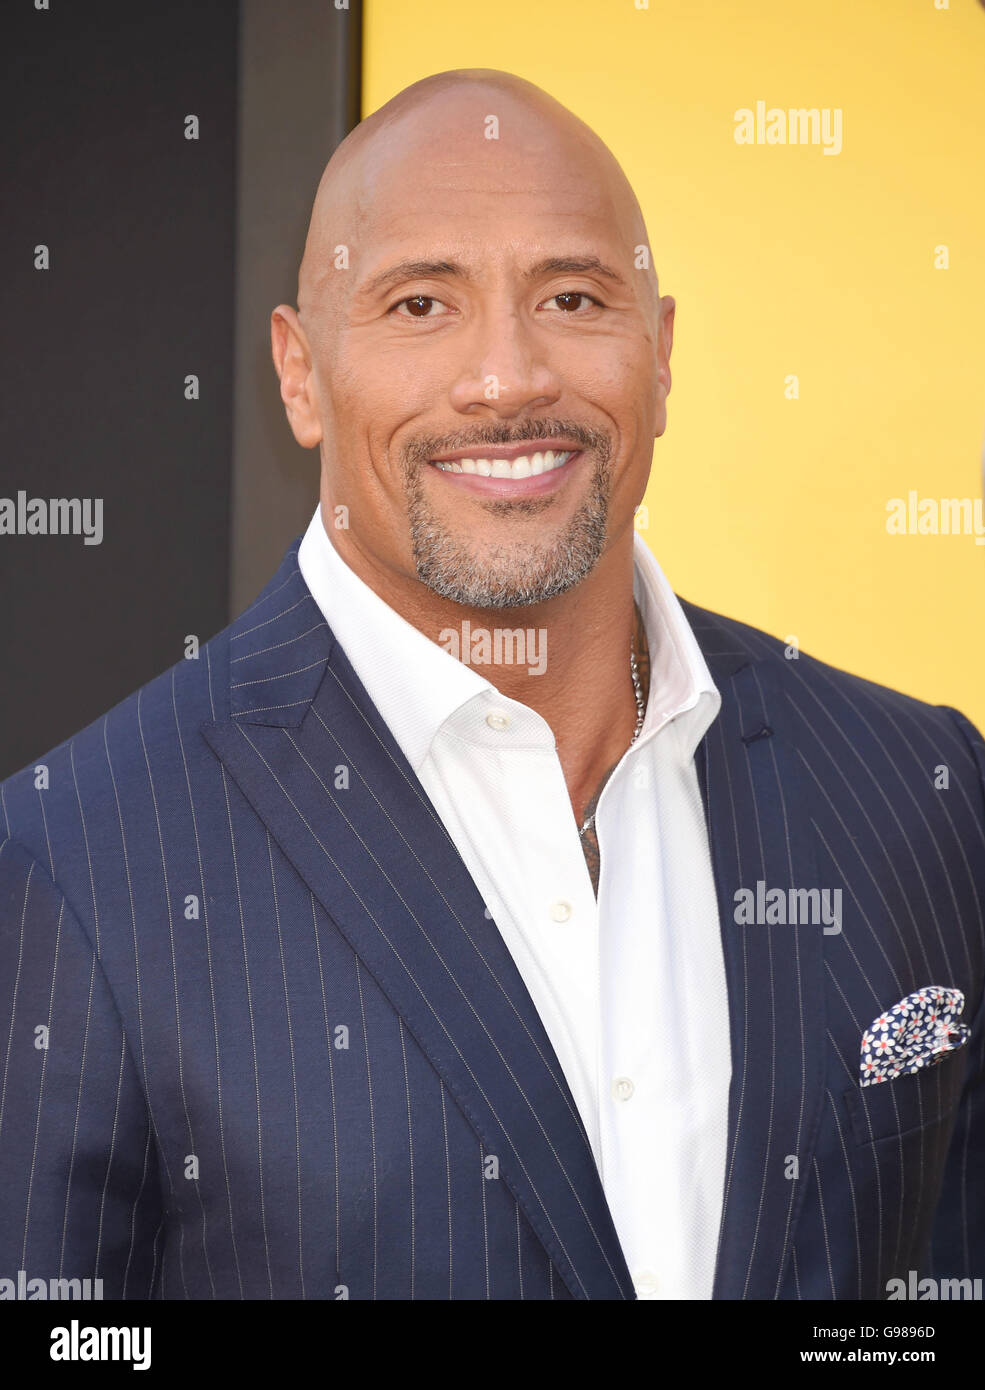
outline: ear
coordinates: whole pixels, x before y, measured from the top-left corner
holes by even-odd
[[[676,303],[672,296],[663,296],[660,301],[657,340],[657,401],[655,438],[663,434],[666,428],[666,398],[671,388],[671,380],[670,357],[672,348]]]
[[[312,448],[319,444],[323,436],[319,404],[309,345],[296,310],[292,306],[281,304],[273,311],[271,317],[271,341],[273,361],[280,381],[280,393],[293,434],[303,448]]]

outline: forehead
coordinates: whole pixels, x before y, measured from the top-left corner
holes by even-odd
[[[377,133],[353,169],[346,202],[360,260],[411,241],[422,254],[438,243],[485,250],[535,242],[551,251],[557,238],[604,244],[632,243],[630,211],[617,166],[581,131],[515,106],[504,105],[491,95],[479,101],[473,93],[468,101],[446,102],[439,110],[429,110],[426,119],[409,119]],[[498,121],[497,138],[486,138],[490,116]]]

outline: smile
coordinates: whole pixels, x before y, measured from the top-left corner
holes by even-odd
[[[562,467],[576,451],[556,451],[549,449],[542,452],[536,452],[511,459],[499,458],[467,457],[460,460],[434,461],[434,466],[442,471],[506,479],[522,479],[543,474]]]

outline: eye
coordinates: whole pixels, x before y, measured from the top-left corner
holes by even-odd
[[[585,301],[596,307],[603,307],[600,301],[582,291],[568,291],[558,293],[550,299],[544,302],[546,306],[553,302],[565,313],[570,314],[577,313],[582,310],[581,304],[575,301]]]
[[[442,302],[431,296],[423,295],[415,295],[399,302],[391,307],[391,312],[401,310],[404,306],[408,306],[407,312],[398,314],[398,316],[420,318],[443,316],[439,314],[434,314],[429,311],[435,306],[445,307]]]

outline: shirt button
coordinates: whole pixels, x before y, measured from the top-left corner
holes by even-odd
[[[640,1298],[655,1296],[658,1286],[657,1276],[651,1271],[643,1270],[634,1274],[634,1288]]]
[[[626,1101],[632,1097],[635,1089],[634,1084],[630,1078],[626,1077],[619,1077],[614,1080],[612,1084],[612,1094],[614,1099],[621,1101]]]
[[[493,711],[486,715],[486,722],[489,727],[498,731],[503,731],[509,728],[511,721],[510,716],[504,712],[500,711]]]
[[[562,923],[567,921],[572,917],[573,909],[569,902],[562,900],[558,900],[551,906],[551,914],[552,918],[555,922]]]

